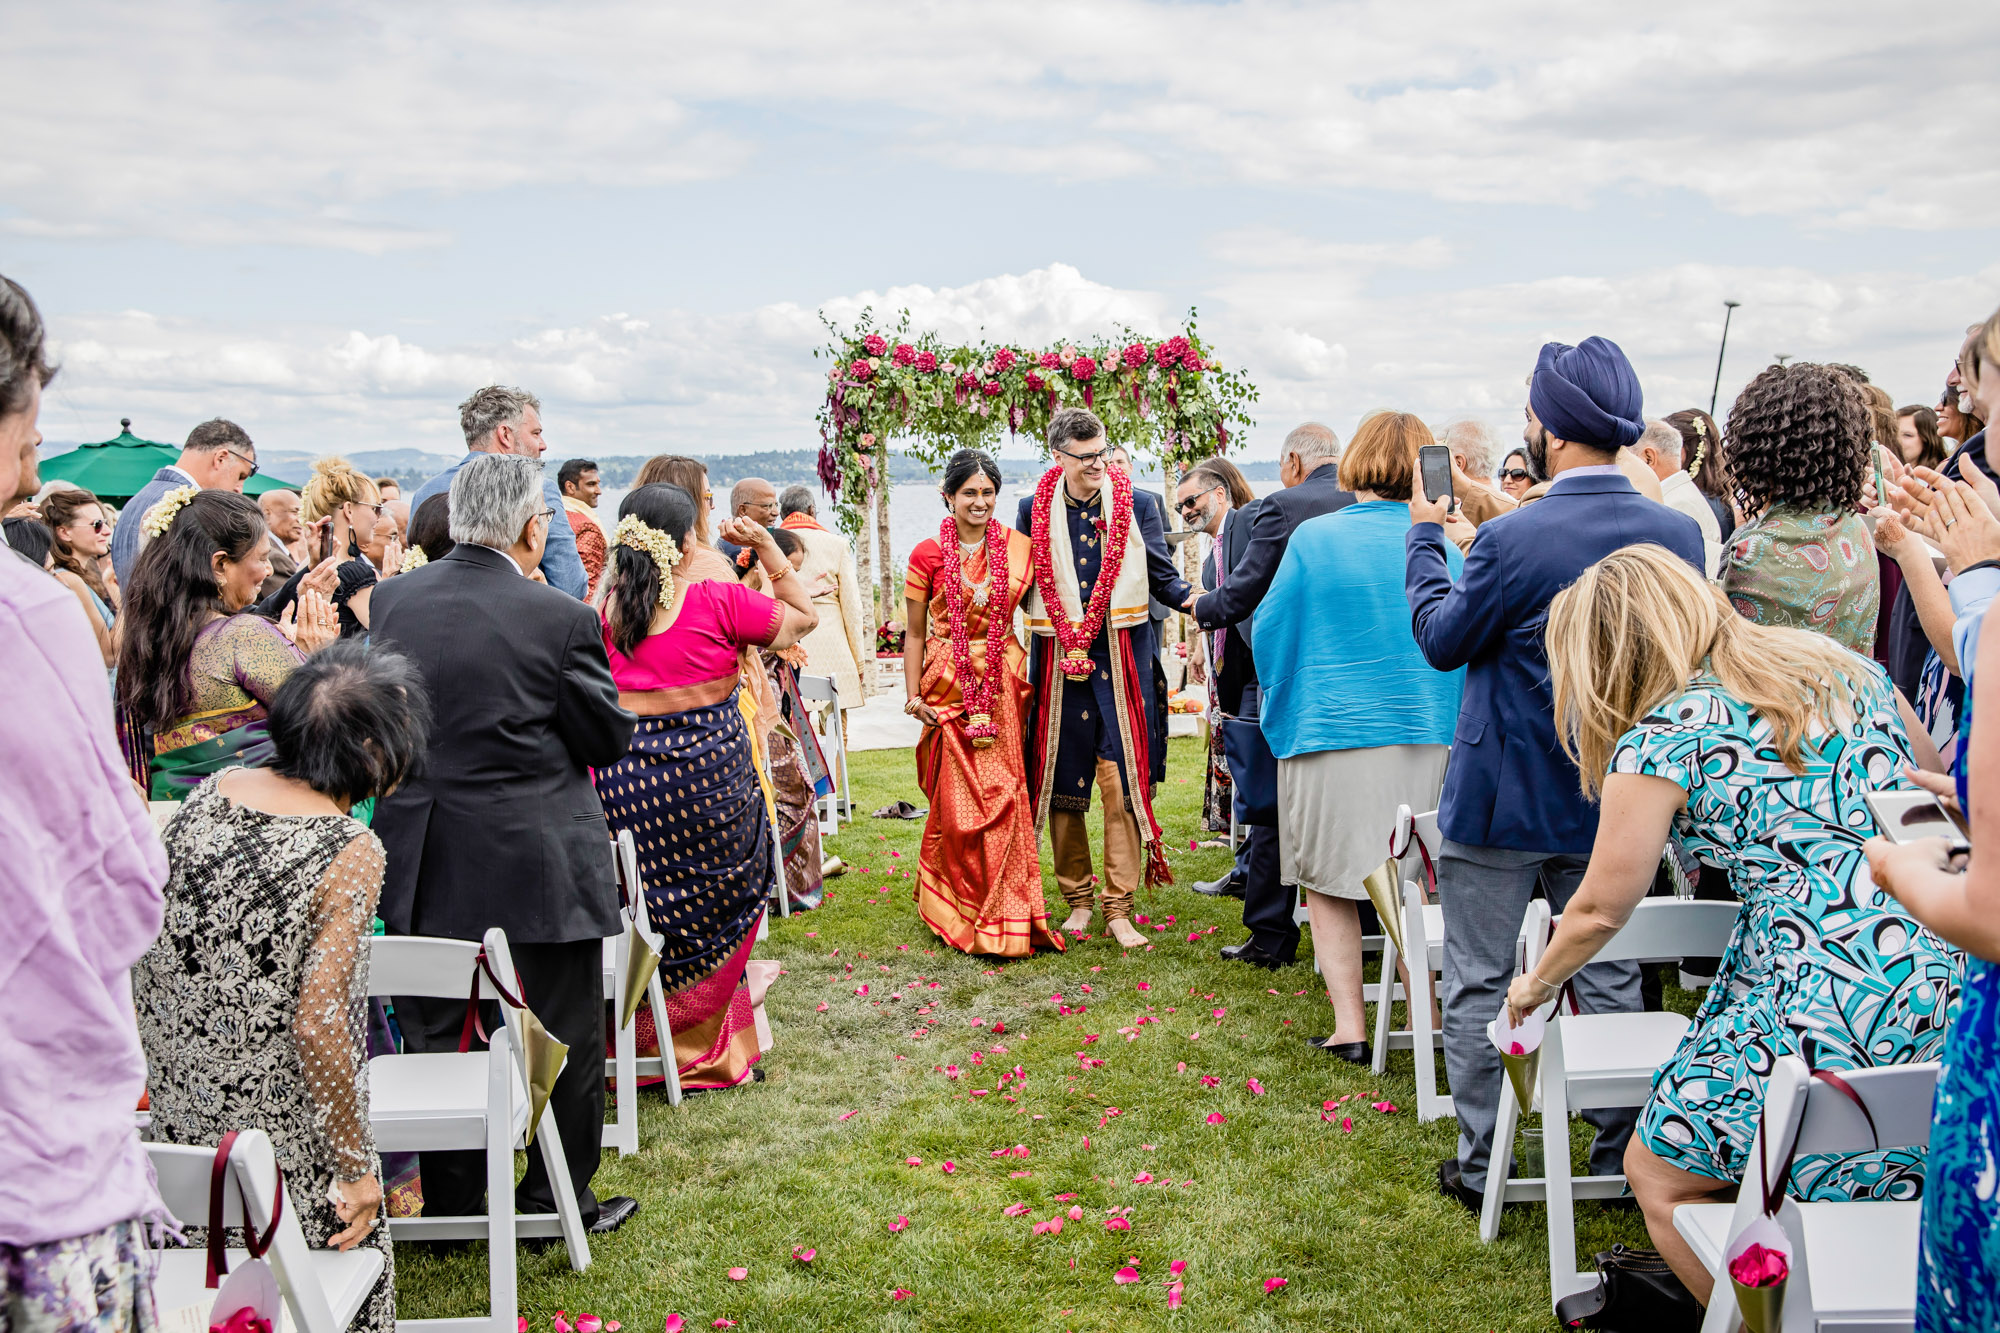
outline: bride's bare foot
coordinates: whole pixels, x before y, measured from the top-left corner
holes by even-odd
[[[1120,945],[1126,948],[1144,947],[1146,940],[1127,919],[1116,919],[1108,923],[1110,933]]]
[[[1073,911],[1063,923],[1061,929],[1068,933],[1080,933],[1088,931],[1091,924],[1093,914],[1091,908],[1080,908]]]

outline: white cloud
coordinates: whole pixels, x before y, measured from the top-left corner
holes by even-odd
[[[626,0],[514,6],[356,4],[253,10],[215,0],[146,7],[75,0],[9,13],[10,94],[0,112],[0,181],[20,233],[163,235],[198,244],[257,238],[375,252],[445,239],[395,217],[398,196],[530,187],[664,185],[741,171],[761,147],[742,113],[789,113],[857,137],[853,152],[926,158],[981,171],[1056,178],[1158,175],[1189,181],[1407,190],[1451,200],[1584,204],[1613,188],[1688,189],[1735,213],[1787,215],[1840,226],[1977,226],[2000,205],[2000,175],[1965,137],[2000,111],[1995,26],[1975,5],[1907,4],[1892,19],[1863,0],[1823,0],[1808,13],[1774,0],[1694,0],[1646,15],[1575,1],[1523,9],[1475,0],[1207,6],[1020,0],[997,6],[831,6],[798,0],[693,8]]]
[[[542,396],[556,454],[680,451],[698,454],[813,447],[825,364],[810,354],[825,338],[815,312],[789,302],[717,316],[675,311],[612,314],[475,345],[428,346],[394,333],[291,326],[244,331],[138,313],[54,320],[63,370],[44,402],[42,430],[53,440],[104,439],[122,414],[149,438],[178,439],[194,422],[220,414],[240,420],[264,447],[321,451],[408,446],[448,452],[457,447],[456,404],[482,382],[523,383]],[[1203,331],[1230,364],[1244,366],[1262,393],[1249,450],[1264,457],[1298,420],[1321,419],[1346,435],[1366,410],[1397,406],[1438,422],[1469,413],[1507,429],[1518,420],[1524,381],[1542,341],[1602,334],[1622,344],[1640,372],[1651,414],[1707,403],[1720,324],[1719,290],[1738,295],[1723,402],[1775,352],[1861,363],[1902,402],[1933,400],[1956,345],[1956,327],[1939,327],[1933,311],[1964,309],[1967,293],[2000,290],[2000,268],[1940,279],[1887,270],[1832,278],[1796,268],[1724,268],[1687,264],[1603,277],[1562,277],[1388,296],[1369,292],[1364,265],[1427,264],[1436,252],[1422,240],[1389,252],[1313,247],[1271,232],[1264,239],[1276,267],[1223,286],[1204,315]],[[845,323],[872,305],[879,319],[907,306],[916,325],[951,337],[1032,344],[1129,325],[1156,336],[1175,323],[1158,294],[1102,285],[1065,264],[948,288],[904,287],[832,297],[823,308]],[[1297,290],[1280,321],[1270,316],[1266,279]]]

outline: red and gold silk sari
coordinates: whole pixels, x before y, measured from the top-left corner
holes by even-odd
[[[1003,677],[994,699],[995,743],[975,749],[960,724],[966,710],[952,651],[950,608],[942,578],[951,576],[944,552],[933,537],[920,544],[910,557],[905,594],[928,605],[928,628],[922,651],[921,696],[938,713],[939,725],[927,727],[916,751],[918,779],[930,805],[921,846],[916,899],[922,919],[945,941],[961,951],[1017,957],[1030,955],[1037,946],[1062,950],[1064,939],[1050,925],[1042,889],[1037,840],[1023,756],[1025,706],[1029,692],[1025,653],[1011,632],[1004,639]],[[971,666],[978,677],[984,677],[989,617],[1002,617],[1009,625],[1032,580],[1028,536],[1007,529],[1008,586],[990,588],[986,607],[977,606],[969,585],[964,595]],[[964,560],[963,576],[971,586],[989,578],[984,548]]]

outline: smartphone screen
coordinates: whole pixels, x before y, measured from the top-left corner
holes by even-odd
[[[1449,501],[1454,500],[1450,449],[1443,445],[1427,445],[1420,447],[1419,465],[1425,494],[1433,501],[1442,499]]]

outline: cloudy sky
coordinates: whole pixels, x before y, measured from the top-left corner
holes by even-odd
[[[8,93],[0,102],[0,270],[27,284],[53,322],[65,365],[42,410],[51,441],[106,438],[125,414],[149,437],[173,440],[210,414],[238,418],[267,449],[458,448],[455,403],[486,380],[518,382],[543,395],[554,453],[717,452],[816,445],[820,318],[902,308],[942,334],[1033,343],[1130,325],[1157,335],[1198,306],[1202,332],[1261,388],[1254,457],[1307,417],[1347,432],[1372,407],[1480,416],[1512,433],[1538,344],[1603,333],[1634,357],[1652,414],[1707,402],[1725,298],[1738,300],[1721,402],[1777,353],[1861,363],[1901,401],[1934,401],[1962,329],[2000,302],[2000,168],[1987,131],[2000,111],[2000,20],[1967,3],[1542,3],[1140,3],[1135,0],[1011,0],[995,4],[246,4],[112,4],[8,5]]]

